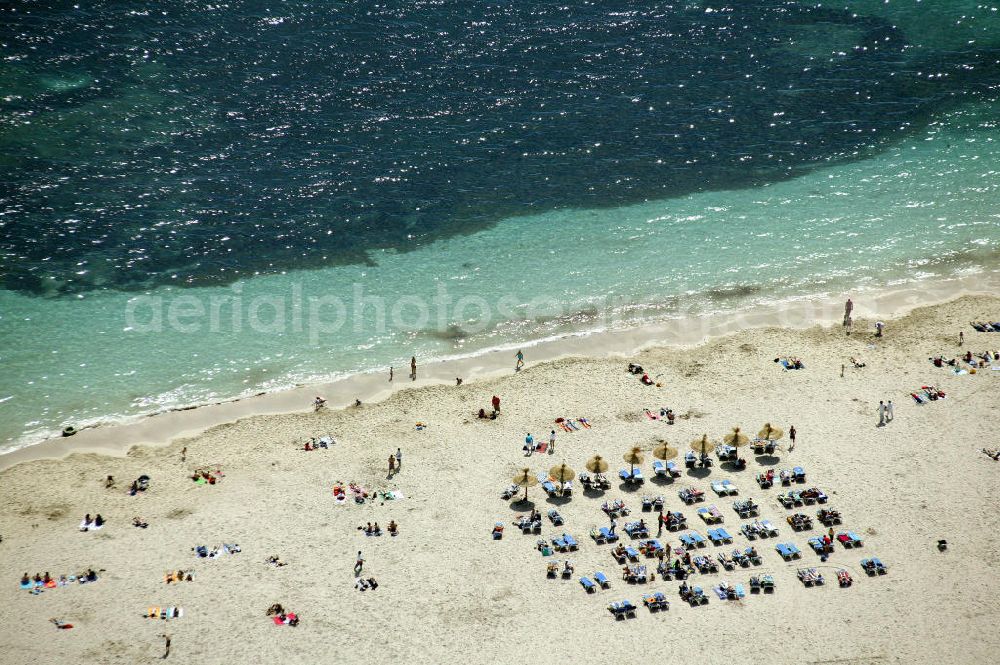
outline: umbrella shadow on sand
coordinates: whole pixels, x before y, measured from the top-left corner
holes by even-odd
[[[665,486],[674,484],[675,480],[672,476],[655,476],[649,480],[650,482],[658,486]]]
[[[521,498],[520,500],[514,501],[509,504],[510,509],[515,512],[529,512],[535,509],[536,506],[533,500]]]
[[[755,457],[755,459],[759,465],[764,466],[776,466],[780,462],[780,458],[775,455],[764,454]]]
[[[547,497],[546,502],[553,505],[560,506],[568,504],[573,498],[569,496],[565,496],[554,495]]]
[[[687,476],[698,479],[703,479],[707,477],[711,474],[711,467],[703,468],[696,467],[687,470]]]

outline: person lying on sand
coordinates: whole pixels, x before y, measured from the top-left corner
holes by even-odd
[[[132,521],[133,526],[140,528],[148,528],[148,523],[142,520],[140,516],[135,516]]]
[[[996,461],[1000,461],[1000,449],[991,449],[983,448],[982,452],[992,459]]]
[[[855,368],[862,368],[866,366],[866,364],[859,361],[855,358],[852,356],[850,360]]]
[[[265,562],[276,567],[281,567],[287,565],[286,563],[281,561],[279,556],[274,555],[267,558]]]

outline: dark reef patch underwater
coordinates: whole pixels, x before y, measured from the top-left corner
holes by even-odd
[[[99,289],[142,289],[161,284],[200,285],[301,268],[370,262],[370,249],[406,250],[435,239],[473,232],[506,217],[561,208],[609,207],[709,190],[762,185],[843,160],[862,158],[919,126],[946,105],[993,98],[1000,80],[998,31],[961,49],[928,48],[884,17],[814,3],[745,1],[721,7],[646,2],[453,2],[141,3],[21,3],[0,10],[4,62],[0,72],[0,284],[7,289],[49,296]]]

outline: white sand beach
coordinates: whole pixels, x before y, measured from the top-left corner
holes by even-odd
[[[1000,297],[967,296],[888,320],[884,339],[873,338],[873,319],[857,316],[851,337],[838,325],[743,330],[691,347],[654,347],[628,357],[578,357],[539,362],[530,355],[524,371],[452,385],[402,386],[359,408],[247,417],[165,445],[132,447],[126,456],[88,452],[49,460],[23,455],[1,474],[0,554],[7,581],[0,586],[0,663],[143,663],[163,660],[166,633],[172,640],[167,662],[399,663],[473,663],[546,658],[594,664],[653,657],[666,662],[734,663],[988,663],[1000,653],[997,497],[993,488],[999,466],[979,449],[994,446],[1000,370],[958,374],[927,361],[931,356],[1000,350],[1000,333],[976,333],[967,322],[1000,319]],[[708,528],[677,496],[684,486],[703,489],[735,543],[698,551],[709,556],[754,544],[762,556],[762,566],[690,577],[711,599],[698,608],[681,601],[676,580],[626,584],[608,545],[597,545],[588,534],[592,525],[607,526],[601,503],[622,498],[635,518],[655,525],[656,514],[640,512],[642,495],[663,495],[667,510],[680,510],[703,536]],[[661,438],[683,451],[704,432],[716,442],[736,424],[754,434],[767,422],[799,432],[794,451],[785,436],[775,457],[757,457],[744,448],[747,469],[686,470],[671,482],[653,478],[650,450]],[[863,548],[836,548],[823,563],[806,542],[825,528],[793,533],[785,518],[796,511],[815,517],[818,504],[786,511],[776,497],[790,488],[756,486],[757,472],[804,467],[808,486],[821,488],[844,520],[836,529],[862,535]],[[601,494],[584,492],[577,482],[573,498],[548,498],[539,486],[528,488],[529,503],[499,498],[520,467],[541,473],[562,462],[579,472],[594,453],[609,459],[612,488]],[[780,529],[778,538],[748,542],[729,498],[714,496],[709,483],[728,478]],[[22,573],[77,574],[92,567],[99,580],[31,593],[17,588]],[[558,433],[555,454],[523,455],[526,432],[543,441],[558,418],[587,418],[592,428]],[[772,574],[776,591],[723,602],[710,589],[724,580],[749,588],[750,575]],[[399,490],[403,499],[336,503],[332,487],[352,482],[373,490]],[[511,522],[532,509],[560,511],[566,526],[554,528],[546,518],[540,535],[522,535]],[[646,451],[641,489],[620,483],[615,475],[633,444]],[[534,543],[573,534],[579,551],[544,558]],[[353,566],[359,549],[378,589],[357,591]],[[600,569],[609,576],[612,588],[587,594],[577,579]],[[546,579],[546,562],[571,558],[577,571],[570,579]],[[274,602],[299,615],[299,626],[277,626],[265,613]],[[240,553],[199,559],[191,548],[237,542]],[[399,536],[365,537],[359,525],[399,523]],[[606,606],[626,598],[638,607],[635,618],[616,620]],[[669,610],[650,614],[641,596],[658,591],[667,595]],[[801,567],[816,567],[826,584],[808,589],[795,576]],[[182,607],[184,616],[167,620],[143,618],[149,607]],[[495,422],[474,417],[496,394],[502,398],[501,415]],[[628,362],[639,362],[661,386],[646,386],[624,369]],[[195,484],[189,476],[197,468],[223,471],[216,485]],[[909,395],[931,384],[947,397],[919,405]],[[886,575],[868,577],[859,562],[875,555],[889,568]],[[773,548],[778,541],[796,544],[802,559],[786,563]],[[894,420],[877,428],[879,399],[895,402]],[[100,531],[80,533],[79,522],[88,513],[108,520]],[[642,414],[666,405],[679,416],[672,426]],[[304,441],[326,434],[337,441],[327,449],[303,452]],[[130,497],[128,485],[143,473],[151,477],[149,490]],[[400,447],[402,470],[387,479],[387,458]],[[786,372],[774,358],[801,357],[805,369]],[[165,573],[192,570],[192,581],[165,584]],[[850,588],[836,584],[840,568],[854,577]],[[490,538],[497,521],[507,525],[501,541]],[[678,534],[664,532],[659,541],[679,547]],[[275,554],[288,564],[277,568],[264,561]],[[74,624],[72,629],[57,630],[50,618]],[[138,515],[149,528],[131,526]]]

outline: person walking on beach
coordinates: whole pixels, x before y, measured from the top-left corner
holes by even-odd
[[[524,365],[524,356],[522,350],[518,350],[518,351],[515,355],[516,361],[515,371],[519,371]]]
[[[529,454],[533,452],[535,448],[534,445],[534,441],[532,435],[528,432],[525,439],[525,447]]]
[[[614,535],[617,525],[617,521],[614,517],[610,517],[610,526],[609,533],[613,535]]]
[[[394,455],[390,454],[388,460],[388,466],[390,479],[394,475],[395,469],[395,464],[396,460]]]
[[[494,412],[500,414],[500,398],[494,394],[491,401]]]
[[[960,347],[964,345],[964,331],[960,331],[959,336],[959,343]]]
[[[401,471],[402,459],[402,453],[400,448],[398,448],[395,454],[396,464],[396,468],[397,472]]]
[[[657,538],[662,534],[664,519],[662,506],[658,511],[658,525]]]
[[[549,440],[549,453],[552,454],[554,453],[554,449],[556,438],[556,434],[555,430],[551,430]]]
[[[789,448],[790,453],[793,449],[794,451],[796,436],[796,431],[794,425],[792,425],[789,430],[789,436],[791,444]]]
[[[879,338],[883,337],[883,332],[885,324],[881,321],[877,321],[875,324],[876,330],[876,334],[875,336]]]
[[[891,422],[894,418],[894,413],[893,404],[892,400],[889,400],[886,406],[886,420]]]
[[[877,426],[881,427],[885,425],[886,409],[884,401],[880,400],[878,408],[879,416],[879,422]]]
[[[355,574],[357,575],[361,573],[363,569],[364,560],[360,549],[357,554],[356,563],[354,569]]]
[[[391,365],[389,373],[389,382],[392,382],[394,377],[394,369]]]
[[[410,365],[411,369],[411,380],[416,380],[417,374],[417,363],[415,357],[416,356],[412,356]]]

